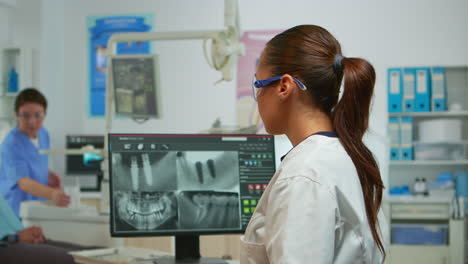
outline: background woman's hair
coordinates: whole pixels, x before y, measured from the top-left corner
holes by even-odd
[[[316,108],[327,114],[332,120],[334,130],[338,135],[341,143],[355,165],[360,181],[363,193],[367,218],[374,239],[381,252],[385,255],[385,251],[382,240],[379,234],[378,215],[382,200],[383,184],[377,163],[372,153],[364,144],[362,140],[364,134],[368,127],[368,121],[375,80],[375,70],[366,60],[358,58],[342,58],[341,62],[335,61],[336,55],[341,56],[341,47],[339,43],[327,30],[315,25],[300,25],[287,30],[277,35],[267,43],[264,56],[264,63],[269,69],[273,76],[282,75],[287,73],[299,79],[307,86],[312,102]],[[338,102],[341,83],[344,77],[344,90],[341,100]]]
[[[15,112],[18,113],[20,107],[27,103],[36,103],[42,106],[43,106],[45,112],[47,109],[47,101],[45,97],[41,92],[34,88],[27,88],[22,90],[21,91],[17,96],[15,102]]]

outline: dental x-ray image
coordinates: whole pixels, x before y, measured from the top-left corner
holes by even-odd
[[[239,197],[239,193],[225,192],[199,191],[183,191],[178,195],[179,215],[179,226],[183,229],[210,229],[233,228],[240,228]]]
[[[233,151],[170,151],[166,152],[128,152],[112,153],[112,177],[115,229],[120,232],[136,230],[180,230],[203,229],[227,229],[240,228],[240,213],[239,190],[240,185],[237,152]]]
[[[177,185],[176,156],[176,152],[151,152],[147,153],[135,152],[125,152],[123,153],[113,153],[112,158],[112,163],[113,185],[115,190],[142,192],[165,191],[177,190]]]
[[[131,152],[115,153],[112,156],[112,183],[114,192],[113,197],[116,229],[122,231],[140,230],[171,229],[177,228],[177,201],[175,193],[177,189],[176,174],[176,152],[153,152],[149,153]]]
[[[177,153],[177,181],[179,190],[205,190],[224,191],[239,192],[239,185],[240,185],[238,164],[239,164],[237,151],[185,151]]]
[[[121,231],[142,230],[167,229],[172,229],[177,228],[177,201],[174,192],[125,192],[119,191],[114,194],[114,200],[117,215],[115,218],[116,229]]]

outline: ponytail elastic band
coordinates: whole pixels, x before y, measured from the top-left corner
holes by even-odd
[[[334,60],[334,62],[333,66],[336,72],[341,72],[342,70],[342,66],[341,62],[345,57],[340,54],[336,54]]]

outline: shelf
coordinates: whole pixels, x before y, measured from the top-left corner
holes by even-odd
[[[412,195],[400,196],[402,195],[398,196],[389,195],[384,201],[388,203],[415,203],[424,204],[437,203],[450,204],[452,201],[452,197],[448,198],[447,197],[417,196]]]
[[[446,112],[411,112],[393,113],[389,113],[389,116],[392,117],[411,116],[409,117],[467,117],[468,115],[468,111],[448,111]]]
[[[436,264],[447,263],[450,258],[450,249],[449,245],[412,245],[390,244],[389,250],[387,248],[388,257],[385,263],[394,264],[424,263],[427,264]]]
[[[18,96],[18,91],[17,93],[4,93],[0,95],[0,97],[5,98],[16,98],[17,94]]]
[[[392,166],[417,166],[421,165],[428,166],[444,166],[463,165],[467,165],[468,167],[468,160],[413,160],[409,161],[391,161],[390,164]]]
[[[410,248],[414,250],[429,250],[434,249],[447,250],[449,249],[448,245],[441,245],[423,244],[419,245],[405,244],[397,244],[391,243],[390,245],[396,249],[401,247],[405,249]]]

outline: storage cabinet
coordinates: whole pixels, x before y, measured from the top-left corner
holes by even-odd
[[[452,210],[452,203],[451,199],[426,198],[422,197],[400,198],[389,198],[384,205],[385,214],[390,227],[394,226],[398,227],[410,223],[416,226],[437,226],[443,228],[430,230],[438,237],[426,238],[426,244],[411,244],[411,241],[405,241],[409,244],[395,243],[396,238],[391,238],[392,243],[390,246],[386,263],[397,264],[413,263],[438,264],[460,264],[467,263],[466,246],[466,226],[465,219],[453,219],[451,214]]]
[[[404,106],[401,113],[389,112],[389,118],[400,119],[408,117],[412,120],[412,158],[405,160],[391,160],[389,168],[389,185],[387,190],[399,186],[408,185],[412,191],[416,179],[425,178],[428,183],[436,180],[438,174],[451,172],[468,171],[468,66],[445,67],[446,111],[412,112],[404,112]],[[389,196],[383,203],[389,225],[415,225],[441,227],[441,233],[447,227],[447,243],[443,245],[419,245],[391,244],[387,263],[447,263],[457,264],[468,263],[466,251],[466,226],[465,219],[453,219],[452,197],[441,196],[443,197],[425,196],[420,197],[410,196]],[[438,131],[419,131],[421,123],[429,120],[455,120],[461,124],[460,139],[432,140],[431,139],[432,132],[435,139]],[[422,142],[420,135],[425,134]]]

